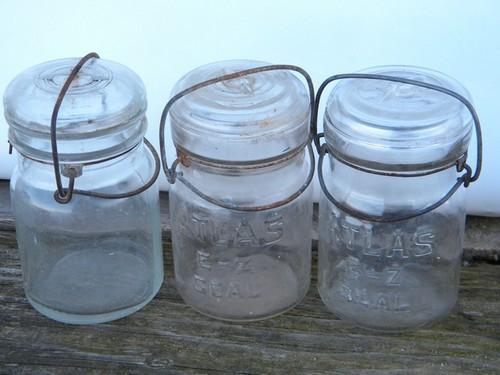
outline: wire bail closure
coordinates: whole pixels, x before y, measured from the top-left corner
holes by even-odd
[[[477,160],[474,173],[472,173],[472,169],[467,163],[467,151],[458,159],[454,163],[435,170],[421,173],[405,174],[394,172],[388,172],[376,171],[361,167],[348,162],[335,153],[335,150],[331,150],[327,143],[320,144],[320,139],[324,137],[324,133],[317,134],[314,141],[319,157],[317,169],[319,182],[324,193],[330,202],[348,214],[355,217],[363,220],[386,223],[402,221],[417,217],[427,213],[439,207],[447,201],[459,188],[462,184],[467,188],[470,184],[478,179],[482,168],[482,133],[479,119],[474,107],[466,98],[454,91],[440,86],[415,80],[379,74],[359,73],[354,73],[350,74],[342,74],[334,75],[326,79],[320,86],[316,95],[314,110],[313,115],[315,124],[317,124],[318,114],[321,96],[327,86],[332,82],[344,79],[366,79],[388,81],[406,84],[425,88],[431,90],[437,91],[450,96],[463,103],[470,113],[473,119],[477,141]],[[336,159],[345,164],[356,169],[369,173],[393,177],[414,177],[428,175],[436,173],[455,165],[458,173],[465,170],[465,173],[458,177],[456,182],[446,194],[436,202],[410,214],[398,215],[370,215],[338,201],[333,196],[328,189],[325,183],[323,173],[323,165],[324,157],[328,153]]]
[[[105,162],[121,156],[130,151],[130,149],[118,155],[102,160],[85,164],[71,165],[64,165],[61,169],[60,164],[57,143],[57,138],[56,127],[58,114],[64,98],[72,82],[78,75],[81,69],[90,59],[94,58],[99,59],[100,57],[97,53],[91,52],[83,57],[71,71],[59,93],[51,117],[51,126],[50,130],[53,165],[57,189],[54,193],[54,198],[58,203],[65,204],[70,202],[74,194],[106,199],[118,199],[130,197],[141,193],[145,191],[154,184],[159,175],[160,169],[160,159],[153,146],[146,138],[142,138],[145,144],[153,156],[155,163],[155,169],[152,176],[144,185],[137,189],[128,192],[112,194],[85,190],[75,189],[75,179],[82,175],[82,170],[83,166]],[[68,187],[64,188],[62,183],[61,173],[69,179]]]
[[[315,97],[314,86],[311,77],[305,70],[298,66],[290,65],[277,64],[248,69],[220,76],[198,83],[179,92],[170,99],[165,106],[161,116],[159,133],[160,141],[160,152],[163,170],[169,183],[173,185],[177,179],[194,193],[203,199],[217,206],[227,209],[244,212],[256,212],[276,208],[284,205],[292,201],[303,193],[310,184],[314,176],[315,164],[314,152],[312,146],[315,136],[317,132],[313,114],[314,113]],[[310,161],[310,167],[308,175],[303,185],[296,191],[286,198],[267,205],[251,206],[242,206],[219,200],[205,194],[193,185],[183,177],[182,172],[176,172],[176,168],[179,163],[190,157],[183,154],[175,159],[170,168],[166,157],[165,134],[165,125],[168,114],[174,103],[191,93],[203,88],[217,83],[263,72],[277,70],[288,70],[296,72],[302,75],[306,81],[308,86],[310,101],[310,118],[309,125],[311,134],[305,146],[307,147]],[[275,164],[281,162],[281,159],[271,162]]]

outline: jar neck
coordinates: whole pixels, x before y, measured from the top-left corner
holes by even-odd
[[[155,167],[154,158],[147,152],[142,142],[129,152],[116,158],[103,162],[85,166],[81,169],[81,173],[75,180],[75,189],[108,194],[120,194],[143,187],[145,182],[151,177]],[[83,195],[75,195],[69,205],[62,205],[56,202],[53,195],[57,188],[53,165],[25,158],[17,154],[17,164],[13,171],[11,182],[32,187],[38,191],[43,192],[47,203],[56,208],[65,207],[71,207],[74,200],[83,199]],[[101,199],[93,197],[87,197],[85,199],[110,202],[110,205],[119,204],[120,199]],[[62,174],[62,184],[65,188],[69,186],[69,179]],[[155,189],[149,190],[154,193]]]
[[[141,118],[137,119],[130,123],[118,125],[114,128],[105,132],[94,132],[85,134],[83,133],[75,135],[59,131],[57,135],[57,145],[60,164],[87,164],[98,163],[118,157],[123,154],[128,152],[138,145],[142,140],[147,128],[147,120],[143,115]],[[39,162],[52,164],[53,160],[50,133],[41,133],[34,130],[17,127],[11,123],[9,129],[9,142],[19,153],[25,157]]]
[[[68,166],[81,166],[86,171],[102,169],[121,164],[125,160],[133,157],[143,150],[143,141],[141,140],[131,148],[119,154],[103,159],[95,161],[81,163],[69,162],[60,162],[61,167]],[[50,161],[42,160],[38,160],[22,153],[18,152],[20,157],[18,159],[20,165],[28,164],[46,168],[51,171],[53,170],[53,163]]]
[[[379,163],[374,160],[366,161],[353,158],[339,152],[327,144],[328,154],[339,162],[353,169],[366,173],[385,176],[416,177],[424,176],[440,172],[454,167],[456,168],[467,159],[467,153],[462,154],[460,157],[447,160],[439,160],[427,163],[415,164],[410,165],[404,164],[391,164]]]
[[[324,181],[330,192],[339,202],[366,214],[378,216],[385,215],[399,215],[410,214],[426,207],[436,202],[446,195],[457,180],[458,174],[454,166],[436,173],[414,177],[397,177],[368,173],[352,168],[329,156],[325,161],[324,170]],[[459,204],[463,198],[464,189],[460,187],[449,200]],[[444,204],[440,209],[445,211],[448,204]]]
[[[187,152],[181,148],[177,147],[178,162],[185,168],[195,168],[206,173],[235,176],[242,175],[258,174],[271,172],[278,169],[286,167],[295,163],[300,162],[304,159],[305,151],[304,146],[295,149],[285,154],[275,158],[255,161],[250,163],[238,163],[206,159]]]

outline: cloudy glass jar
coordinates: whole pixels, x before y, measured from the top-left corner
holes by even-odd
[[[463,181],[470,179],[470,169],[462,169],[473,127],[472,117],[466,106],[459,100],[442,92],[405,83],[356,77],[336,84],[329,98],[324,119],[325,143],[318,167],[323,186],[323,193],[320,201],[319,254],[319,292],[326,306],[337,315],[364,327],[379,330],[402,330],[420,326],[447,315],[456,304],[462,252],[465,218]],[[399,77],[449,89],[467,99],[470,94],[452,78],[428,69],[402,66],[387,66],[367,70],[361,73]]]
[[[187,94],[172,106],[171,115],[172,138],[177,150],[175,181],[170,190],[170,204],[176,287],[186,303],[201,313],[224,320],[243,321],[263,319],[282,313],[299,303],[308,290],[310,275],[312,217],[312,201],[311,190],[307,188],[312,178],[314,160],[310,145],[311,101],[307,89],[293,73],[282,71],[267,71],[218,82]],[[224,75],[265,65],[255,61],[240,60],[215,63],[195,69],[182,78],[175,87],[174,93],[178,93],[200,82]]]
[[[158,189],[154,182],[157,176],[154,153],[149,152],[143,139],[147,124],[145,116],[146,104],[145,89],[138,76],[124,66],[110,61],[94,58],[87,61],[73,81],[62,103],[57,119],[57,139],[60,168],[64,187],[69,187],[69,175],[75,173],[74,192],[67,203],[57,193],[51,144],[51,121],[54,105],[64,83],[78,60],[69,58],[52,61],[38,65],[23,72],[10,83],[4,95],[5,116],[9,124],[9,141],[16,151],[18,161],[11,179],[11,196],[16,223],[17,239],[22,262],[25,293],[30,303],[43,314],[58,321],[77,324],[98,323],[123,317],[139,309],[153,298],[162,283],[163,273]],[[146,184],[152,185],[142,191],[123,198],[121,194],[144,188]]]

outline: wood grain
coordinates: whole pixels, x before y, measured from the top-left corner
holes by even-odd
[[[22,277],[12,217],[7,200],[6,183],[0,183],[0,320],[0,374],[284,374],[376,374],[500,374],[500,265],[491,263],[500,246],[495,242],[497,219],[473,219],[475,254],[468,249],[470,255],[462,274],[459,302],[453,314],[430,327],[403,334],[384,335],[362,330],[339,320],[324,307],[316,290],[315,265],[311,288],[302,303],[285,314],[270,320],[241,324],[220,322],[200,315],[185,305],[176,291],[173,278],[167,200],[162,197],[166,281],[156,298],[142,310],[126,318],[105,324],[89,326],[71,326],[49,320],[31,308],[22,291]],[[313,258],[316,265],[316,250]]]
[[[459,303],[453,315],[430,327],[404,334],[384,335],[364,331],[339,320],[325,309],[317,293],[314,279],[308,295],[301,304],[287,313],[271,320],[242,324],[219,322],[196,313],[183,303],[174,286],[170,243],[166,241],[164,247],[166,258],[167,279],[158,296],[142,310],[126,318],[114,322],[91,326],[74,326],[57,323],[42,316],[32,309],[24,297],[21,282],[21,273],[14,232],[1,232],[0,240],[0,374],[7,374],[215,374],[463,374],[500,374],[500,266],[481,262],[463,268]]]

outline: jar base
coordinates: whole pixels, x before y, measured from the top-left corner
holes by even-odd
[[[323,296],[320,288],[317,289],[321,298],[327,309],[341,320],[345,321],[361,329],[375,333],[386,334],[397,334],[411,331],[425,327],[427,327],[445,318],[452,312],[456,305],[456,301],[447,308],[442,310],[439,314],[436,314],[432,317],[424,321],[420,321],[410,325],[389,327],[390,326],[370,326],[363,324],[349,316],[330,306],[327,301]]]
[[[67,313],[57,310],[51,308],[34,300],[27,295],[26,297],[33,308],[43,315],[51,319],[62,323],[78,325],[83,325],[104,323],[122,318],[132,314],[143,308],[146,305],[154,298],[161,288],[162,283],[159,283],[154,289],[154,291],[142,302],[136,305],[127,307],[123,309],[113,311],[108,313],[92,314],[77,314]]]
[[[261,321],[271,319],[283,314],[291,310],[295,307],[301,303],[307,293],[305,293],[299,300],[290,305],[271,314],[262,315],[253,317],[237,318],[232,318],[217,316],[203,311],[195,307],[188,304],[188,306],[198,313],[207,317],[221,321],[229,322],[234,323],[241,323]]]
[[[444,319],[453,309],[453,308],[449,310],[449,312],[425,322],[424,322],[411,326],[390,328],[388,327],[383,328],[377,327],[368,326],[361,324],[354,320],[340,313],[328,308],[328,312],[329,311],[340,319],[349,323],[358,328],[369,332],[388,335],[396,335],[409,332],[431,326],[432,325]]]

